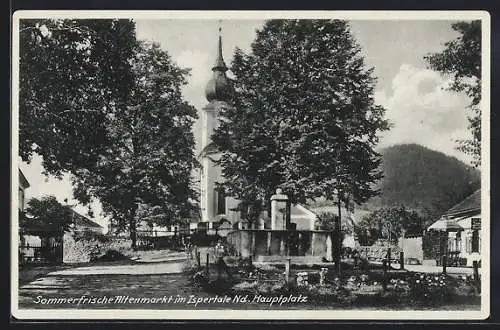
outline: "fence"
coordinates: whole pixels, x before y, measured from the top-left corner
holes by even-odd
[[[225,241],[225,237],[215,234],[208,234],[204,231],[179,232],[157,231],[152,234],[149,232],[138,232],[137,241],[137,248],[145,250],[158,249],[183,249],[188,242],[197,246],[212,246],[219,240]]]
[[[47,246],[35,246],[25,245],[19,246],[19,265],[34,264],[59,264],[63,262],[63,246],[61,242],[57,242]]]

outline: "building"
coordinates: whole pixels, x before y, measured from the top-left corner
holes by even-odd
[[[219,115],[222,109],[229,106],[228,102],[233,92],[231,84],[226,75],[227,68],[222,55],[222,40],[219,34],[217,55],[212,71],[212,76],[206,86],[205,93],[208,104],[202,109],[201,118],[202,125],[201,144],[201,151],[198,159],[201,165],[200,180],[200,199],[201,219],[192,229],[210,234],[220,234],[226,236],[229,244],[234,248],[237,255],[244,257],[255,256],[257,260],[267,260],[275,258],[282,258],[286,255],[305,259],[320,261],[324,258],[330,259],[332,247],[332,231],[317,230],[318,215],[304,205],[292,205],[288,201],[288,197],[278,188],[270,200],[270,213],[266,211],[262,212],[255,223],[248,223],[240,210],[240,201],[229,195],[219,188],[218,183],[224,183],[222,169],[216,164],[222,155],[212,140],[212,136],[219,123]]]
[[[239,222],[240,218],[239,212],[235,211],[238,205],[238,201],[231,197],[225,195],[223,191],[217,189],[216,182],[223,182],[221,168],[214,163],[220,158],[220,153],[215,146],[211,139],[213,133],[218,124],[218,114],[223,107],[227,106],[227,102],[231,96],[231,85],[226,75],[227,67],[222,56],[222,39],[219,35],[217,57],[214,65],[212,68],[213,75],[207,84],[205,91],[206,97],[209,103],[204,107],[201,115],[202,125],[201,143],[202,149],[199,155],[199,160],[202,167],[200,175],[201,222],[207,223],[215,223],[223,218],[235,223]]]
[[[21,212],[25,210],[26,203],[25,202],[25,190],[30,187],[30,185],[27,179],[21,170],[21,169],[18,170],[19,174],[19,179],[18,200],[18,207]]]
[[[222,40],[219,34],[218,43],[218,50],[215,63],[212,69],[213,74],[206,86],[205,93],[208,103],[203,109],[201,116],[202,126],[201,143],[202,149],[199,155],[199,160],[202,167],[200,175],[201,222],[195,227],[211,233],[217,231],[219,226],[224,226],[224,232],[228,231],[228,221],[233,229],[248,229],[248,225],[241,216],[238,206],[240,202],[236,199],[227,195],[217,187],[217,183],[223,183],[224,181],[221,168],[215,164],[221,155],[212,141],[211,137],[218,124],[220,109],[229,106],[227,102],[232,94],[232,86],[226,75],[227,68],[222,55]],[[291,218],[291,223],[295,224],[296,229],[314,230],[318,216],[302,205],[292,205],[290,210]],[[271,229],[271,222],[265,211],[260,222],[254,228]]]
[[[441,218],[428,227],[426,231],[439,230],[447,232],[447,239],[448,259],[459,259],[461,265],[472,266],[473,261],[481,261],[481,190],[477,190],[461,202],[457,204],[444,213]]]
[[[86,233],[103,234],[103,227],[97,223],[80,214],[73,210],[72,209],[73,214],[72,215],[72,222],[71,231],[74,233]]]
[[[21,255],[28,258],[33,258],[35,252],[28,246],[40,246],[41,242],[40,237],[24,232],[20,225],[19,232],[20,232],[19,239],[19,247]],[[26,207],[25,190],[30,187],[30,184],[23,172],[19,168],[19,176],[18,203],[19,217],[18,219],[21,223]]]
[[[449,233],[448,246],[448,250],[458,252],[458,257],[467,259],[467,266],[472,266],[472,261],[481,261],[481,191],[479,189],[461,202],[454,206],[445,213],[442,218],[456,222],[463,230]]]

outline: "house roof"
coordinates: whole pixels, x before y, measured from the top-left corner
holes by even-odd
[[[80,214],[73,210],[74,215],[73,220],[74,225],[77,226],[86,227],[103,228],[102,226],[95,222]]]
[[[296,218],[301,218],[310,219],[317,218],[317,214],[316,214],[305,206],[301,204],[297,204],[295,205],[291,205],[290,209],[290,213],[291,217]]]
[[[208,155],[220,153],[215,144],[216,143],[211,142],[203,148],[200,152],[198,157],[201,158]]]
[[[442,215],[445,217],[457,216],[457,215],[470,212],[475,212],[481,210],[481,190],[479,189],[459,203],[455,205]]]
[[[427,228],[427,230],[448,231],[459,231],[463,230],[463,227],[461,226],[455,221],[447,219],[440,219],[435,222]]]
[[[338,215],[338,207],[336,206],[321,206],[319,207],[315,207],[310,209],[319,216],[323,213],[332,213],[336,215]],[[354,219],[356,223],[371,212],[369,211],[357,208],[355,208],[354,211]],[[351,215],[345,207],[341,207],[341,217],[343,221],[347,221],[351,219]]]
[[[24,189],[30,187],[29,181],[27,179],[21,170],[22,169],[18,169],[19,171],[19,176],[20,186]]]

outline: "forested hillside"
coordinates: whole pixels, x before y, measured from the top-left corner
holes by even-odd
[[[356,208],[369,212],[380,208],[403,205],[407,208],[416,211],[430,222],[434,220],[451,207],[461,201],[480,187],[480,172],[455,158],[416,144],[404,144],[386,148],[380,151],[383,158],[382,164],[385,177],[376,185],[380,192],[379,196],[371,199],[366,203]],[[319,199],[309,205],[313,209],[320,207],[324,208],[332,206],[332,211],[336,211],[335,202]]]
[[[382,149],[384,177],[378,185],[381,195],[369,201],[364,208],[372,209],[399,204],[415,210],[427,217],[435,218],[472,193],[480,187],[480,172],[455,158],[416,144],[403,144]]]

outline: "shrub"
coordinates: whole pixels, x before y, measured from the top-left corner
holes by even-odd
[[[443,302],[453,292],[449,288],[453,286],[453,280],[446,275],[442,274],[439,275],[435,274],[417,274],[411,278],[409,282],[410,286],[410,291],[413,298],[425,304],[435,305]]]
[[[114,261],[125,260],[129,260],[129,258],[123,254],[118,251],[114,250],[107,250],[104,255],[101,256],[95,259],[97,260],[94,261]]]

